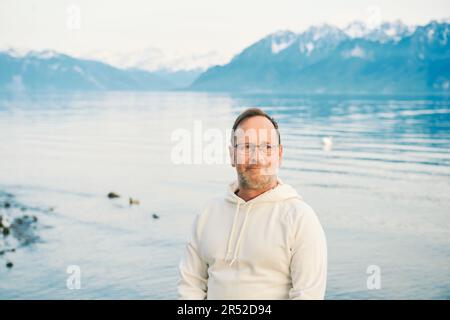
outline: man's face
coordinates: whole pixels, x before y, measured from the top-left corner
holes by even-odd
[[[234,145],[230,147],[230,153],[232,160],[232,165],[236,168],[240,185],[248,189],[262,189],[270,185],[277,178],[277,169],[281,163],[282,155],[282,147],[278,143],[278,135],[276,130],[270,120],[263,116],[256,116],[245,119],[241,122],[236,130],[235,134]]]

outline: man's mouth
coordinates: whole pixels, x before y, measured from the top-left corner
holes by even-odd
[[[257,166],[259,167],[253,166],[249,166],[251,167],[246,167],[246,170],[260,170],[265,168],[263,167]]]

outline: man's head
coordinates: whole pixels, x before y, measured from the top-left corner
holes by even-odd
[[[252,108],[246,110],[238,116],[234,123],[232,130],[230,153],[232,166],[236,168],[240,185],[247,189],[262,189],[272,184],[277,178],[277,170],[281,163],[283,151],[281,144],[281,140],[277,122],[263,111],[257,108]]]

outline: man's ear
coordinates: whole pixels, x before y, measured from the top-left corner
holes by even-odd
[[[279,158],[279,167],[281,167],[283,156],[283,146],[281,145],[279,145],[279,156],[278,154]]]
[[[236,156],[235,149],[231,146],[229,146],[229,153],[231,162],[231,166],[234,167],[236,166]]]

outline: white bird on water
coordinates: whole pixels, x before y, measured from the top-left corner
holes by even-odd
[[[323,137],[322,140],[323,150],[328,151],[330,151],[332,149],[333,141],[333,137],[331,136],[327,136],[329,137]]]

